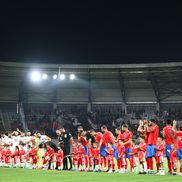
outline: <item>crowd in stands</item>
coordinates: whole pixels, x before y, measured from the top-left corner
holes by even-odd
[[[45,110],[41,109],[40,111],[32,112],[29,111],[25,112],[25,120],[30,131],[38,130],[53,138],[57,136],[55,136],[55,132],[59,126],[64,126],[71,132],[73,136],[76,136],[75,130],[79,125],[83,126],[87,130],[91,128],[97,131],[103,125],[107,125],[111,131],[116,127],[120,127],[123,123],[129,124],[130,128],[134,135],[134,138],[138,136],[136,131],[140,119],[149,119],[153,118],[157,120],[159,125],[160,129],[164,127],[166,118],[171,118],[180,121],[182,120],[182,109],[179,107],[168,108],[168,109],[161,112],[151,111],[146,111],[144,106],[139,108],[131,107],[128,108],[128,114],[123,113],[120,107],[108,107],[110,106],[104,107],[105,106],[99,107],[93,107],[92,112],[87,112],[86,106],[74,105],[70,107],[59,107],[54,110]],[[14,130],[18,128],[22,129],[22,125],[20,121],[19,122],[19,117],[14,115],[14,119],[11,119],[11,129]],[[153,109],[152,107],[148,109]]]

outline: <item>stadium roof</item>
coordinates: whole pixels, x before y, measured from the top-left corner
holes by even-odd
[[[139,64],[91,64],[87,65],[81,64],[44,64],[8,62],[0,62],[0,84],[1,88],[0,93],[0,101],[18,101],[20,96],[20,91],[23,86],[24,93],[21,95],[25,95],[23,100],[29,102],[52,102],[69,103],[73,102],[76,103],[80,102],[85,103],[89,102],[96,103],[120,103],[127,102],[125,103],[148,102],[182,102],[182,62],[161,63]],[[78,79],[73,82],[65,81],[55,87],[49,84],[40,84],[39,87],[29,83],[27,76],[32,69],[37,69],[45,72],[49,74],[58,73],[58,70],[65,73],[75,73]]]

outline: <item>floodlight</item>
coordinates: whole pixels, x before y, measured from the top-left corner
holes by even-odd
[[[41,76],[40,72],[36,71],[34,71],[31,73],[31,77],[32,81],[36,81],[35,82],[40,80]]]
[[[48,75],[47,74],[43,74],[42,77],[42,79],[46,80],[48,77]]]
[[[63,80],[65,79],[65,74],[60,74],[60,79]]]
[[[57,79],[57,74],[54,74],[53,77],[54,80]]]
[[[74,74],[70,74],[70,80],[74,80],[75,79],[75,75]]]

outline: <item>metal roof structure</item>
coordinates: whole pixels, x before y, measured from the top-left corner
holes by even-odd
[[[139,64],[92,64],[88,65],[66,64],[45,64],[5,62],[0,62],[0,102],[15,102],[46,103],[99,103],[106,104],[113,103],[117,104],[126,103],[176,103],[182,102],[182,62]],[[62,72],[66,74],[74,73],[77,79],[73,81],[66,79],[63,81],[55,81],[51,79],[36,84],[30,81],[29,76],[30,72],[35,69],[46,73],[51,77],[55,73]]]

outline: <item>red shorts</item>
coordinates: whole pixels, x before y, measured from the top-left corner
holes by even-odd
[[[33,164],[37,164],[37,156],[32,156],[32,162]]]
[[[136,157],[135,156],[131,156],[130,161],[131,167],[136,167],[137,163],[136,161]]]
[[[94,159],[95,165],[99,165],[101,161],[98,159]]]
[[[173,170],[176,170],[178,166],[178,162],[176,160],[175,162],[171,162],[171,166]]]
[[[140,163],[145,162],[146,158],[145,160],[145,154],[146,156],[145,152],[141,151],[139,151],[138,156],[139,161]]]
[[[155,157],[156,161],[156,164],[159,164],[164,163],[164,157],[162,156],[157,156]]]

